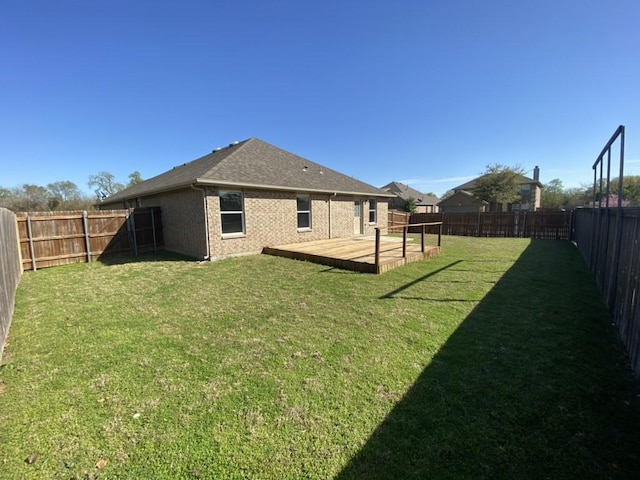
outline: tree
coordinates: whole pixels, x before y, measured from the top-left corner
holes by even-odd
[[[640,176],[623,176],[622,197],[624,201],[628,202],[628,204],[636,206],[640,205]],[[610,181],[610,194],[619,194],[619,176]],[[616,199],[616,203],[614,206],[618,205]],[[610,206],[612,206],[610,199]]]
[[[76,184],[70,181],[58,181],[53,183],[48,184],[47,188],[49,192],[49,199],[48,203],[51,210],[55,210],[59,208],[70,209],[74,209],[75,207],[68,208],[70,204],[75,203],[83,199],[83,196]]]
[[[101,201],[107,197],[125,188],[125,185],[116,181],[114,175],[106,171],[102,171],[95,175],[90,175],[88,185],[91,188],[96,188],[94,190],[99,201]]]
[[[473,193],[476,198],[489,202],[492,211],[501,211],[502,204],[516,202],[521,198],[520,191],[520,183],[524,172],[521,167],[510,167],[500,164],[490,164],[483,175],[475,181]]]
[[[564,207],[565,199],[565,193],[562,181],[556,178],[544,185],[542,200],[542,208],[549,209],[560,209]]]
[[[405,205],[404,207],[405,211],[414,214],[417,212],[416,200],[414,197],[410,197],[405,201]]]
[[[127,185],[127,187],[131,187],[132,186],[140,183],[144,181],[143,180],[139,171],[135,171],[128,175],[129,181]]]

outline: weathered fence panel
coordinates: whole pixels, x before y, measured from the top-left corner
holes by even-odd
[[[409,212],[402,212],[390,210],[388,213],[388,220],[387,224],[390,232],[399,231],[399,229],[394,230],[393,227],[397,227],[404,226],[409,224],[410,216]]]
[[[17,219],[22,265],[25,270],[35,270],[39,268],[82,262],[90,262],[106,256],[137,254],[145,251],[156,250],[163,245],[161,214],[159,208],[137,208],[128,210],[113,210],[85,212],[48,212],[18,213]]]
[[[640,208],[623,208],[619,210],[614,208],[591,208],[576,210],[575,229],[575,240],[582,255],[590,269],[617,326],[621,338],[627,349],[633,370],[640,376]]]
[[[443,221],[442,231],[443,235],[451,235],[485,237],[505,237],[570,240],[572,225],[572,212],[561,212],[525,212],[503,213],[476,212],[472,213],[424,213],[411,215],[410,223],[427,223]]]
[[[14,309],[16,291],[22,273],[20,251],[18,241],[16,217],[12,212],[4,208],[0,208],[0,321],[0,360],[1,360]]]

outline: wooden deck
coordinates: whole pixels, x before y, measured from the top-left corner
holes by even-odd
[[[435,246],[425,246],[425,251],[421,252],[421,245],[416,242],[407,241],[405,258],[403,255],[403,245],[402,238],[382,236],[380,240],[379,265],[375,261],[375,237],[358,237],[315,241],[268,247],[263,248],[263,253],[270,255],[279,256],[318,263],[352,271],[381,274],[408,263],[420,261],[438,254],[441,248]]]

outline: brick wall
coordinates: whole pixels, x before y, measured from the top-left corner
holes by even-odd
[[[260,252],[264,246],[310,241],[328,238],[329,234],[328,212],[329,194],[311,194],[311,228],[307,230],[297,230],[297,211],[296,194],[292,192],[281,192],[254,190],[244,190],[245,235],[239,236],[223,237],[222,232],[219,211],[219,199],[217,190],[210,190],[208,196],[208,204],[211,247],[211,257],[218,257],[245,253]]]
[[[201,259],[209,257],[214,258],[247,253],[260,253],[263,247],[333,238],[347,238],[354,235],[354,205],[355,197],[346,195],[311,194],[311,229],[298,231],[296,193],[261,190],[242,189],[244,197],[245,233],[239,236],[222,236],[219,205],[218,188],[208,188],[201,190],[186,188],[176,191],[140,198],[137,203],[140,207],[160,206],[162,214],[164,243],[167,250],[180,253]],[[364,222],[364,235],[374,235],[376,226],[387,230],[387,201],[377,201],[377,224],[369,225],[369,199],[359,198],[363,201],[362,214]],[[207,250],[207,225],[209,232],[209,250]],[[205,201],[207,215],[205,220]]]
[[[218,189],[209,189],[207,194],[211,250],[211,258],[247,253],[256,253],[261,251],[263,247],[332,238],[342,238],[354,236],[354,196],[334,196],[327,194],[311,194],[311,230],[299,231],[297,227],[296,192],[280,192],[261,190],[244,190],[245,234],[240,236],[222,236],[221,229]],[[386,227],[387,203],[378,201],[378,224],[368,225],[368,201],[362,211],[365,216],[365,234],[373,234],[376,226]]]
[[[163,229],[164,245],[166,250],[183,254],[201,259],[207,257],[206,238],[203,191],[188,188],[142,198],[139,201],[139,206],[144,207],[160,206],[161,210]]]

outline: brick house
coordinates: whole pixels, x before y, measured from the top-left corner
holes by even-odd
[[[471,192],[463,190],[459,190],[448,197],[439,202],[439,206],[440,212],[444,214],[453,213],[489,212],[489,202],[475,198]]]
[[[503,204],[492,205],[484,204],[473,197],[473,193],[477,181],[480,177],[453,188],[454,194],[442,200],[438,205],[443,213],[462,212],[494,211],[501,212],[536,211],[541,208],[541,198],[543,186],[539,180],[539,175],[540,171],[537,165],[533,171],[533,179],[520,174],[519,183],[519,198],[516,202]]]
[[[100,204],[100,208],[161,207],[164,243],[167,250],[202,259],[212,259],[235,255],[261,252],[264,247],[291,243],[374,234],[376,226],[386,230],[389,193],[269,144],[257,138],[251,138],[213,151],[209,154],[121,191],[107,198]]]
[[[395,195],[389,202],[389,209],[401,211],[405,211],[406,202],[411,198],[415,201],[416,209],[416,213],[438,213],[438,198],[434,196],[425,194],[409,186],[397,181],[393,181],[380,188]]]

